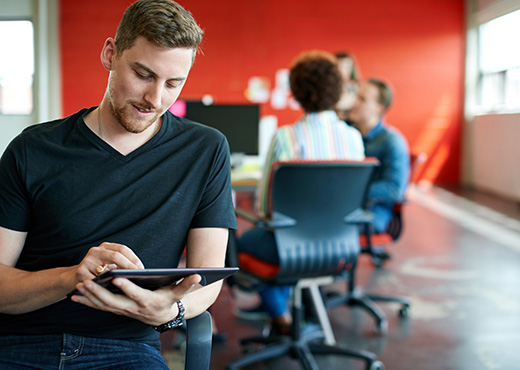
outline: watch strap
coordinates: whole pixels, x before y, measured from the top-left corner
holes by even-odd
[[[183,325],[183,323],[185,315],[185,310],[183,305],[181,301],[180,300],[176,302],[179,310],[178,315],[172,320],[158,326],[153,326],[154,329],[160,333],[163,333],[174,328],[178,327]]]

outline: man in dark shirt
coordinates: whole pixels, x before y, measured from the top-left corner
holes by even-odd
[[[138,0],[126,10],[114,38],[106,39],[101,52],[101,63],[110,74],[107,89],[99,106],[84,109],[66,118],[29,127],[11,142],[0,161],[0,368],[78,368],[168,369],[159,352],[159,333],[203,312],[214,302],[220,291],[221,282],[192,291],[201,278],[197,275],[188,276],[178,285],[152,291],[141,288],[124,278],[116,278],[113,283],[125,294],[115,294],[92,281],[101,271],[112,268],[131,269],[177,267],[185,249],[187,267],[223,267],[229,228],[237,228],[231,197],[229,151],[225,136],[215,130],[172,115],[168,109],[178,97],[186,81],[203,34],[190,13],[171,0]],[[67,297],[75,288],[80,293]]]

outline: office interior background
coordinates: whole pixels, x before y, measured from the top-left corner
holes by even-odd
[[[260,116],[273,119],[278,126],[294,122],[302,114],[287,97],[286,72],[293,58],[303,50],[320,49],[332,52],[343,50],[354,54],[361,78],[376,76],[389,80],[395,91],[395,101],[387,115],[387,122],[399,129],[407,138],[412,152],[426,152],[428,159],[417,179],[439,184],[466,185],[487,191],[516,201],[520,200],[520,173],[512,170],[520,157],[520,150],[514,141],[519,135],[518,51],[514,51],[513,33],[497,34],[487,42],[482,36],[488,22],[517,10],[520,6],[517,0],[408,0],[359,2],[328,0],[318,3],[311,0],[255,1],[235,1],[185,0],[182,4],[194,14],[205,31],[205,40],[180,99],[199,100],[209,95],[215,104],[260,103]],[[30,63],[21,51],[24,43],[10,32],[3,31],[6,40],[2,52],[2,104],[0,110],[0,152],[24,126],[68,115],[81,108],[98,104],[104,92],[108,75],[99,62],[99,54],[104,40],[114,34],[122,13],[131,1],[13,0],[3,0],[0,9],[0,21],[31,20],[34,28],[34,63]],[[32,108],[20,115],[9,110],[8,88],[14,72],[8,61],[18,67],[25,62],[29,71],[25,81],[32,82]],[[489,61],[490,56],[501,63]]]
[[[516,38],[520,31],[520,0],[375,0],[369,1],[315,0],[180,0],[181,4],[192,13],[205,31],[205,38],[180,99],[191,101],[209,99],[215,104],[259,104],[261,118],[279,126],[295,122],[302,114],[288,95],[286,73],[293,58],[304,50],[347,51],[354,55],[360,78],[380,77],[390,81],[395,93],[395,100],[386,117],[386,121],[400,130],[408,141],[412,153],[426,153],[428,158],[415,177],[415,182],[454,189],[468,188],[474,189],[516,206],[520,201],[520,147],[517,143],[520,136],[520,52]],[[102,99],[108,76],[100,62],[99,55],[105,38],[114,36],[119,19],[131,0],[1,0],[0,5],[0,26],[15,21],[29,21],[27,41],[0,27],[0,153],[4,150],[10,140],[28,125],[69,115],[82,108],[97,105]],[[16,81],[14,67],[25,68],[25,75]],[[20,98],[26,98],[27,104],[20,104]]]

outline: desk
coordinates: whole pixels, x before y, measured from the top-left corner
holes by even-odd
[[[255,179],[235,180],[234,181],[232,177],[232,183],[231,181],[232,189],[238,192],[255,192],[259,181]]]
[[[261,170],[256,166],[242,166],[238,168],[231,171],[231,179],[232,187],[235,191],[239,192],[254,192],[257,186],[262,175]]]

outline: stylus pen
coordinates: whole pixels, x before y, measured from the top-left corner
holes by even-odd
[[[96,271],[97,275],[99,275],[109,270],[108,266],[107,264],[103,264],[101,265],[100,265],[96,267]]]

